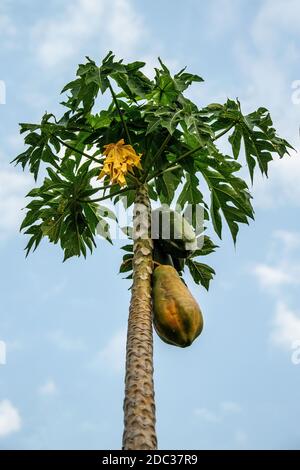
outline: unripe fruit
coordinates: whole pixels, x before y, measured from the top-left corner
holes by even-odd
[[[203,327],[203,319],[201,311],[196,301],[182,280],[174,267],[167,265],[160,265],[154,270],[153,277],[153,321],[156,332],[164,342],[181,347],[186,347],[192,344],[192,343],[201,332]]]

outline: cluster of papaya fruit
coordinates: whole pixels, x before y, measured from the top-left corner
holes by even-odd
[[[154,252],[153,256],[155,268],[153,274],[153,321],[155,329],[160,338],[166,343],[181,347],[188,347],[199,336],[203,327],[203,319],[200,307],[179,275],[183,268],[185,259],[197,248],[197,240],[192,226],[177,212],[167,209],[158,208],[152,214],[152,235],[154,243]]]

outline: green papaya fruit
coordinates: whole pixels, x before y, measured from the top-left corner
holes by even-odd
[[[191,253],[197,249],[197,240],[193,228],[181,214],[168,208],[161,207],[152,211],[152,238],[156,240],[161,250],[162,251],[171,255],[176,258],[187,258]]]
[[[203,327],[203,319],[201,311],[196,301],[182,280],[174,267],[167,265],[160,265],[154,270],[153,277],[153,321],[156,332],[164,342],[181,347],[187,347],[194,341],[201,332]]]
[[[160,246],[158,242],[158,240],[153,240],[153,261],[157,263],[158,264],[169,265],[173,266],[173,261],[171,255],[165,252]]]

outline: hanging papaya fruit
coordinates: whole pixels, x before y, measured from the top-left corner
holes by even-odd
[[[163,252],[170,254],[173,258],[187,258],[191,253],[197,249],[197,240],[193,228],[181,214],[166,207],[161,207],[152,211],[152,237]]]
[[[156,332],[164,342],[181,347],[186,347],[192,344],[192,343],[201,332],[203,327],[203,319],[201,311],[196,301],[182,280],[174,267],[167,265],[160,265],[154,270],[153,277],[153,321]]]
[[[169,265],[173,266],[173,261],[171,255],[165,252],[157,242],[157,240],[153,240],[153,261],[157,264]]]

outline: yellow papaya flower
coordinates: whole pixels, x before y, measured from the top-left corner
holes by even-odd
[[[98,179],[100,179],[106,175],[108,175],[112,183],[117,183],[121,186],[124,186],[126,183],[125,175],[130,171],[132,171],[134,167],[141,168],[140,159],[142,154],[137,154],[131,145],[126,145],[123,138],[116,143],[112,143],[104,146],[104,151],[103,153],[106,157],[104,161],[103,167],[99,176]]]

